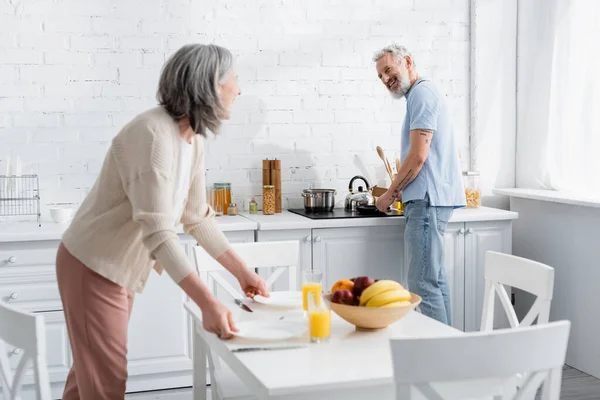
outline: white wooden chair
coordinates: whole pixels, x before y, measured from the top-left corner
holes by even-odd
[[[194,399],[206,399],[206,359],[208,363],[211,385],[212,400],[248,400],[256,398],[248,390],[233,371],[221,363],[218,357],[212,355],[210,350],[198,335],[194,335]],[[299,248],[299,241],[282,241],[278,242],[245,243],[232,244],[232,247],[251,269],[260,268],[274,268],[274,270],[266,281],[267,287],[271,290],[272,284],[286,272],[288,271],[288,290],[296,290],[296,266],[298,262]],[[194,254],[196,267],[202,280],[210,287],[215,283],[222,288],[235,299],[241,299],[245,297],[240,288],[232,285],[224,278],[221,272],[226,270],[201,247],[194,246]]]
[[[0,383],[2,390],[3,398],[7,400],[18,400],[24,376],[31,364],[34,374],[36,395],[39,400],[51,400],[51,392],[46,362],[46,346],[44,320],[42,316],[23,312],[0,300]],[[7,345],[14,346],[20,350],[21,357],[14,371],[12,369]],[[11,355],[16,354],[13,349]]]
[[[397,400],[414,400],[419,399],[436,400],[493,398],[497,400],[515,400],[534,399],[537,389],[542,386],[542,400],[560,400],[562,369],[564,363],[570,329],[570,321],[560,321],[552,323],[514,329],[500,329],[493,331],[475,332],[449,337],[391,339],[392,356]],[[515,375],[522,371],[528,371],[528,378],[518,389],[515,384]]]
[[[495,295],[497,294],[512,328],[531,326],[537,320],[538,324],[548,323],[551,303],[553,295],[554,277],[554,269],[544,264],[512,255],[488,251],[485,260],[485,290],[481,326],[482,331],[492,330],[494,322],[494,311]],[[509,297],[503,285],[517,288],[530,293],[537,297],[531,308],[520,323],[518,319]]]

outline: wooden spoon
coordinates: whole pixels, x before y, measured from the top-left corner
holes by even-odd
[[[391,180],[393,180],[392,176],[393,174],[389,162],[385,156],[385,155],[381,147],[377,145],[376,149],[379,156],[384,163],[384,164],[389,175]]]
[[[398,173],[400,169],[401,165],[400,163],[400,159],[398,158],[396,158],[396,173]]]

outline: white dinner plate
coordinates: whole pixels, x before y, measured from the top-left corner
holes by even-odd
[[[308,329],[308,323],[287,320],[250,320],[238,322],[235,324],[239,331],[234,333],[235,336],[248,339],[271,340],[282,340],[296,337],[305,333]]]
[[[260,295],[256,295],[253,299],[258,303],[270,306],[286,308],[301,308],[303,299],[302,298],[302,291],[275,291],[270,293],[270,297],[264,297]]]

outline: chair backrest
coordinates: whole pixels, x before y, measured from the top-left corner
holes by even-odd
[[[50,400],[51,394],[48,374],[46,364],[46,346],[43,316],[22,312],[0,300],[0,383],[5,400],[18,400],[24,376],[30,365],[32,365],[35,378],[37,399]],[[7,344],[20,349],[22,355],[14,371],[12,369]]]
[[[506,313],[511,327],[515,328],[520,327],[530,326],[537,320],[537,324],[547,323],[549,319],[550,308],[553,295],[554,277],[554,269],[544,264],[512,255],[488,251],[485,259],[485,290],[481,326],[481,330],[493,330],[495,294],[497,294]],[[509,297],[503,285],[507,285],[531,293],[537,297],[531,308],[520,323],[518,319]]]
[[[231,246],[236,252],[246,263],[249,268],[276,268],[266,281],[267,287],[270,289],[273,283],[288,270],[288,280],[289,290],[296,290],[296,267],[298,262],[299,248],[299,241],[279,241],[277,242],[243,243],[234,243]],[[196,267],[202,280],[208,285],[211,279],[218,284],[235,299],[244,297],[239,289],[232,286],[219,272],[226,270],[200,246],[194,246],[194,254]]]
[[[482,331],[447,337],[390,339],[397,399],[411,400],[418,390],[427,400],[444,400],[444,389],[451,383],[453,398],[479,398],[493,395],[495,399],[514,400],[525,398],[533,398],[538,388],[543,384],[542,400],[559,400],[563,364],[565,359],[570,328],[570,321],[557,322],[518,329],[500,329],[493,331]],[[515,376],[524,371],[528,372],[527,378],[517,389]],[[502,398],[498,392],[498,382],[501,382]],[[472,393],[479,383],[480,392]],[[486,381],[495,385],[485,386]]]

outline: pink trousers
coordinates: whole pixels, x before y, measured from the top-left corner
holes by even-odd
[[[62,399],[67,400],[81,399],[86,400],[119,400],[125,398],[127,371],[127,342],[128,324],[134,300],[134,293],[110,281],[88,268],[77,259],[61,244],[58,250],[56,264],[57,279],[74,361],[68,376]]]

